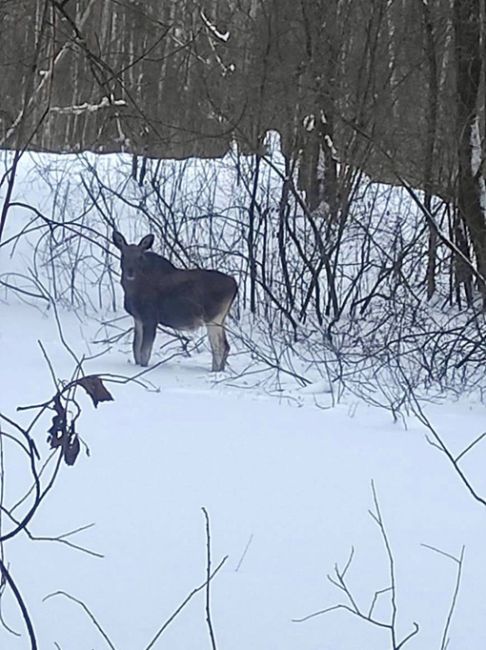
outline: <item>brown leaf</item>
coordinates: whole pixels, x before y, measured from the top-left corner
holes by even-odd
[[[101,379],[95,375],[92,375],[81,378],[77,383],[82,386],[91,398],[96,408],[99,402],[108,401],[113,401],[113,397],[104,385]]]
[[[65,445],[63,450],[64,454],[64,459],[67,465],[71,466],[74,465],[80,450],[80,444],[78,436],[75,434],[73,434]]]
[[[55,448],[61,445],[66,428],[67,421],[66,420],[66,412],[62,404],[58,395],[54,399],[54,409],[56,413],[53,417],[50,429],[48,431],[48,436],[47,440],[51,448]]]
[[[50,445],[51,450],[52,449],[56,448],[62,444],[64,428],[64,424],[59,422],[59,416],[53,416],[52,426],[48,431],[48,436],[47,441]]]

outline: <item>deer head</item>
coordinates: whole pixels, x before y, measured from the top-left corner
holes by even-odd
[[[121,252],[121,259],[122,279],[131,282],[135,280],[140,273],[143,272],[144,264],[144,253],[152,247],[154,240],[154,234],[147,235],[140,240],[139,244],[128,244],[122,234],[117,231],[113,231],[113,243]]]

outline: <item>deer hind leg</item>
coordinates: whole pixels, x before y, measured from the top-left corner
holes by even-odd
[[[140,365],[144,366],[148,366],[150,359],[151,354],[156,332],[157,323],[153,321],[145,321],[142,325],[142,338],[140,348],[140,354],[139,361]]]
[[[134,359],[136,364],[141,365],[141,350],[143,335],[143,324],[141,320],[134,318],[134,328],[133,349]]]
[[[230,348],[224,329],[223,324],[217,324],[213,322],[207,324],[207,329],[212,352],[212,371],[216,372],[224,370],[229,352]]]
[[[224,322],[233,301],[234,295],[225,304],[220,314],[207,324],[207,330],[212,352],[212,371],[220,371],[224,370],[230,349],[230,346],[227,339],[224,326]]]
[[[212,371],[220,371],[224,370],[228,354],[230,349],[225,334],[223,324],[216,324],[214,321],[206,325],[212,353]]]

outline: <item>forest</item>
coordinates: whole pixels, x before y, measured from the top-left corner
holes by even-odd
[[[324,639],[333,650],[385,650],[480,647],[486,638],[478,606],[485,594],[484,579],[464,584],[465,548],[476,549],[476,572],[485,578],[486,556],[475,547],[484,532],[484,414],[486,335],[486,198],[485,171],[486,7],[478,0],[111,0],[0,0],[0,389],[0,643],[7,648],[94,648],[151,648],[186,608],[184,597],[148,643],[148,629],[110,608],[104,615],[113,630],[128,625],[115,643],[89,607],[104,602],[84,584],[80,562],[69,581],[85,595],[78,599],[49,578],[29,585],[31,552],[25,544],[40,539],[85,555],[104,543],[126,557],[139,535],[121,545],[114,532],[125,520],[110,519],[115,484],[141,526],[158,526],[147,547],[148,554],[168,525],[178,531],[193,530],[180,513],[202,508],[203,537],[188,548],[205,553],[204,574],[170,573],[165,612],[181,578],[189,597],[204,597],[200,612],[187,618],[188,631],[169,635],[169,647],[191,648],[193,628],[209,648],[273,647],[271,619],[241,633],[225,577],[233,557],[233,578],[258,549],[271,555],[273,530],[286,530],[278,577],[308,543],[312,577],[325,571],[336,594],[314,604],[322,586],[292,588],[291,573],[277,596],[264,590],[274,579],[262,554],[240,596],[250,620],[252,579],[263,588],[259,608],[274,598],[283,650],[311,649]],[[189,332],[173,317],[155,319],[148,357],[144,319],[127,307],[128,259],[135,243],[146,264],[163,256],[188,293],[173,291],[167,301],[207,328]],[[421,603],[423,622],[412,613],[419,581],[399,589],[410,544],[428,548],[424,582],[440,585],[441,576],[429,567],[439,556],[456,569],[455,581],[440,586],[447,601],[435,609]],[[56,595],[77,604],[91,622],[90,631],[69,637],[69,617],[53,633],[36,603]],[[370,539],[358,524],[347,537],[343,532],[364,513],[379,534],[382,557],[369,559],[379,585],[368,586],[364,569],[355,593],[347,578]],[[239,288],[209,318],[209,278],[226,276]],[[369,636],[350,625],[345,640],[336,621],[324,637],[309,619],[330,621],[337,608],[372,631]],[[326,493],[335,541],[331,557],[317,557],[316,550],[330,532],[316,514]],[[300,539],[272,487],[277,482],[309,538]],[[227,434],[247,469],[258,458],[248,504],[240,494],[252,481],[226,447]],[[74,518],[71,503],[84,490],[98,505]],[[133,619],[147,606],[155,629],[161,614],[139,594]],[[339,507],[348,469],[354,496],[346,497],[349,521]],[[422,487],[431,529],[415,520]],[[238,550],[213,562],[210,550],[224,542]],[[154,449],[153,457],[127,438],[130,429]],[[219,580],[222,585],[220,626],[212,623]],[[220,487],[212,479],[222,470],[230,496],[220,502]],[[289,484],[294,459],[297,464],[298,499]],[[45,563],[72,566],[54,550]],[[234,530],[214,523],[219,517],[238,520]],[[82,521],[105,521],[105,536]],[[361,426],[376,447],[368,449],[357,432]],[[123,439],[99,440],[98,427]],[[167,500],[159,515],[155,495],[162,491]],[[154,270],[144,271],[143,282],[157,282]],[[289,620],[304,636],[284,631]],[[185,458],[194,483],[185,483]],[[122,488],[126,474],[133,475],[132,486]],[[248,399],[248,421],[239,401]],[[316,460],[325,457],[325,477]],[[176,484],[177,502],[167,499]],[[156,457],[167,474],[160,478]],[[174,541],[169,553],[182,551]],[[402,523],[391,511],[404,512]]]

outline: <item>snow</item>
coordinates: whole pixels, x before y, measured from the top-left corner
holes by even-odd
[[[79,648],[102,647],[99,633],[79,606],[61,595],[42,601],[48,594],[62,590],[85,602],[118,649],[145,648],[161,624],[205,577],[206,544],[202,506],[209,511],[213,567],[226,555],[230,557],[212,583],[212,619],[219,648],[353,648],[376,650],[389,648],[387,633],[338,610],[299,624],[291,621],[346,600],[326,579],[336,563],[343,568],[353,545],[356,553],[348,575],[355,596],[366,610],[376,590],[388,586],[387,559],[380,532],[367,511],[373,508],[371,485],[373,479],[396,564],[399,635],[405,636],[417,620],[421,631],[409,644],[410,648],[437,648],[454,588],[455,564],[420,545],[429,544],[457,557],[465,544],[464,573],[450,634],[450,648],[483,647],[486,640],[484,625],[486,562],[484,509],[473,501],[443,455],[427,443],[423,428],[411,420],[407,429],[392,422],[387,412],[360,404],[342,404],[324,411],[307,402],[298,407],[255,392],[228,387],[210,375],[207,349],[188,358],[180,358],[154,369],[147,378],[160,389],[159,393],[134,384],[108,385],[116,401],[94,408],[85,398],[79,429],[92,454],[82,454],[73,468],[63,467],[55,488],[40,509],[31,528],[36,535],[54,536],[93,522],[97,525],[71,539],[104,555],[102,560],[52,542],[37,542],[18,537],[4,545],[9,566],[29,606],[41,647]],[[43,401],[54,391],[37,340],[41,340],[60,378],[71,376],[73,360],[60,343],[53,316],[14,302],[2,305],[1,347],[9,353],[0,370],[2,409],[9,417],[26,420],[27,413],[15,414],[15,406]],[[186,648],[210,647],[204,612],[204,594],[199,592],[167,629],[155,647]],[[436,426],[459,450],[481,430],[482,408],[457,403],[428,409]],[[81,323],[73,314],[62,313],[63,333],[77,355],[88,354],[93,323]],[[125,350],[112,351],[87,363],[85,371],[131,375],[135,371]],[[479,491],[486,492],[483,468],[485,449],[479,447],[464,465]],[[13,471],[21,459],[6,443],[7,484],[19,496],[25,488]],[[9,592],[2,597],[4,617],[17,631],[23,628]],[[27,642],[0,629],[0,648],[24,648]],[[44,422],[33,435],[44,459],[47,454]],[[388,618],[387,598],[382,595],[377,613]]]
[[[211,22],[205,14],[203,10],[200,10],[200,15],[204,23],[209,30],[219,39],[223,42],[227,42],[229,40],[230,34],[228,31],[222,32]]]
[[[111,97],[103,96],[98,104],[89,104],[87,101],[82,104],[63,107],[58,107],[54,106],[50,108],[51,111],[60,114],[74,114],[79,115],[88,112],[94,112],[103,108],[106,108],[114,106],[126,106],[127,104],[125,100],[121,99],[115,99],[112,95]]]
[[[420,630],[404,647],[416,650],[439,649],[455,587],[457,563],[423,545],[431,546],[457,558],[465,545],[463,572],[449,631],[449,650],[466,650],[486,646],[486,520],[484,507],[473,499],[444,454],[429,444],[425,427],[406,413],[394,423],[389,411],[373,407],[349,393],[336,395],[325,368],[308,386],[283,381],[271,390],[260,374],[262,364],[238,340],[230,324],[230,367],[225,373],[210,374],[210,353],[202,331],[190,343],[191,356],[182,355],[179,342],[159,333],[154,350],[154,366],[141,376],[132,362],[129,335],[108,343],[102,340],[131,326],[121,312],[99,315],[88,308],[69,311],[58,305],[57,314],[44,302],[2,288],[0,295],[0,412],[22,424],[30,422],[34,411],[15,411],[18,406],[45,402],[55,391],[40,341],[59,379],[71,379],[76,361],[61,341],[59,331],[87,373],[138,378],[136,382],[106,384],[115,399],[94,409],[87,396],[79,395],[82,413],[77,427],[91,454],[81,453],[74,467],[63,466],[55,484],[29,526],[34,536],[55,537],[90,524],[95,525],[66,539],[104,556],[98,558],[55,541],[34,541],[21,534],[3,544],[4,559],[28,606],[40,648],[84,649],[110,647],[82,608],[59,591],[84,602],[118,650],[144,650],[185,598],[205,581],[207,544],[202,507],[209,513],[213,570],[227,554],[228,558],[211,583],[211,616],[219,650],[390,650],[389,633],[343,610],[335,610],[300,623],[294,621],[338,604],[349,604],[344,594],[329,582],[337,565],[342,571],[354,547],[354,557],[346,575],[354,599],[367,612],[377,591],[390,585],[389,560],[380,530],[368,511],[374,511],[372,480],[394,560],[398,640],[404,639],[418,622]],[[484,406],[471,394],[421,406],[455,456],[484,430]],[[186,650],[211,647],[205,611],[205,592],[201,589],[171,623],[153,647]],[[16,444],[3,439],[4,505],[14,504],[30,486],[28,467]],[[14,650],[28,647],[24,626],[10,589],[4,588],[0,602],[3,621],[23,636],[15,637],[0,624],[0,649]],[[479,494],[486,495],[486,443],[482,441],[462,459],[461,467]],[[10,258],[11,247],[0,248],[0,274],[25,271],[41,256],[22,239]],[[51,418],[44,416],[32,432],[43,461],[51,454],[45,441]],[[390,597],[384,593],[378,598],[374,614],[382,621],[391,621]],[[8,222],[7,238],[26,224],[29,216],[14,210],[15,223]],[[39,183],[31,188],[39,206],[50,204]],[[258,345],[264,325],[247,329]],[[5,514],[1,520],[3,534],[11,525]],[[75,199],[74,190],[66,199],[66,211]],[[67,172],[59,165],[59,183]],[[50,174],[58,169],[52,157]]]

